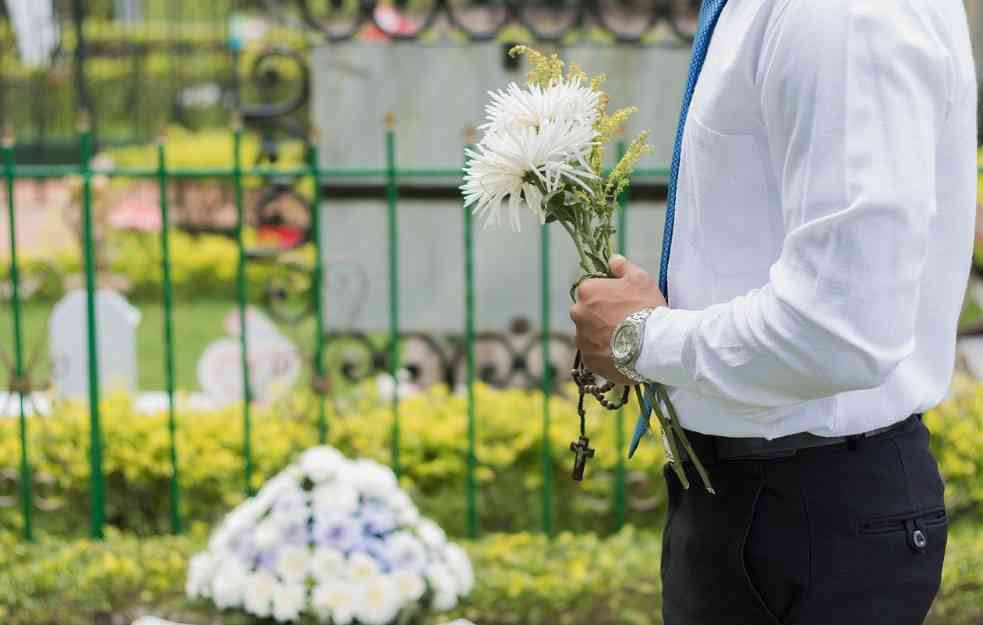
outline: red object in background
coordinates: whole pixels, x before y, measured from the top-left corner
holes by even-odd
[[[159,232],[161,228],[161,218],[159,204],[159,192],[153,187],[148,185],[132,186],[132,188],[110,209],[108,221],[114,228],[146,232]]]
[[[389,5],[376,4],[374,11],[374,21],[368,22],[360,34],[360,39],[372,41],[390,41],[391,34],[404,35],[414,35],[417,31],[417,26],[413,21],[405,18],[395,9]],[[376,23],[382,24],[386,31],[379,28]]]
[[[275,247],[281,249],[291,249],[300,245],[304,242],[305,234],[303,229],[299,227],[287,224],[280,224],[276,225],[262,225],[257,228],[257,236],[259,244],[264,247]]]

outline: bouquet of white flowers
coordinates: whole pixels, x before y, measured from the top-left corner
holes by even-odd
[[[299,621],[304,614],[329,625],[384,625],[415,622],[427,612],[449,610],[472,589],[474,578],[469,558],[460,547],[447,541],[444,532],[432,521],[422,518],[406,493],[399,488],[392,470],[371,460],[348,460],[333,448],[324,446],[307,450],[298,461],[270,480],[258,493],[227,515],[210,539],[207,549],[191,558],[185,591],[192,598],[210,599],[220,609],[241,610],[258,620],[272,617],[279,622]]]
[[[471,205],[487,226],[502,224],[502,211],[507,208],[506,219],[513,229],[519,230],[519,212],[526,207],[544,223],[558,223],[568,232],[575,246],[584,275],[570,290],[574,299],[576,288],[583,279],[611,277],[608,261],[613,254],[614,219],[618,196],[627,189],[638,159],[649,150],[646,131],[633,140],[616,166],[606,176],[603,165],[605,146],[637,109],[630,107],[608,113],[609,96],[601,88],[605,76],[589,77],[574,63],[567,70],[557,55],[548,56],[524,46],[515,46],[510,55],[526,54],[533,64],[525,89],[512,82],[506,90],[490,93],[491,102],[486,108],[488,122],[479,127],[485,133],[474,149],[467,152],[468,161],[462,188],[466,205]],[[679,462],[685,453],[695,465],[708,491],[713,492],[706,472],[691,447],[664,387],[660,383],[634,387],[642,410],[629,454],[649,427],[649,417],[654,411],[660,423],[667,457],[685,488],[689,482]],[[572,374],[580,390],[580,439],[570,445],[577,456],[573,479],[582,479],[585,458],[593,455],[585,430],[584,394],[591,394],[606,408],[617,409],[627,402],[630,387],[624,387],[614,402],[606,396],[616,389],[612,382],[600,384],[594,375],[583,367],[579,353]]]

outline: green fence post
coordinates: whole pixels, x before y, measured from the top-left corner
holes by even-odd
[[[542,469],[543,475],[542,496],[542,521],[544,534],[551,537],[553,532],[552,517],[552,453],[550,437],[550,398],[552,390],[552,371],[549,358],[550,310],[549,262],[550,244],[548,223],[540,228],[541,253],[541,352],[543,364],[542,381]]]
[[[321,229],[321,205],[318,143],[319,145],[319,133],[315,129],[311,135],[308,146],[308,165],[313,184],[311,223],[315,253],[312,293],[315,313],[315,338],[314,375],[316,380],[313,386],[318,398],[318,432],[320,445],[327,442],[327,423],[325,401],[326,385],[324,362],[324,313],[323,308],[324,288],[323,245]]]
[[[166,390],[168,398],[168,425],[170,444],[171,477],[170,484],[171,520],[172,532],[179,535],[182,531],[180,504],[180,484],[176,429],[174,346],[173,333],[173,301],[169,233],[168,176],[166,164],[165,139],[162,133],[157,143],[159,201],[161,220],[161,235],[160,239],[164,316],[163,323],[165,378]]]
[[[477,495],[476,470],[477,465],[476,446],[477,442],[474,381],[476,364],[475,351],[474,277],[474,241],[472,219],[472,211],[464,205],[463,210],[464,234],[465,313],[466,382],[467,392],[468,445],[467,456],[467,483],[468,528],[470,538],[477,539],[478,533]],[[469,148],[474,142],[474,128],[468,130],[466,143]],[[465,168],[468,159],[465,154]]]
[[[28,430],[25,408],[25,393],[30,393],[30,385],[24,370],[22,316],[22,304],[20,296],[20,279],[17,250],[16,233],[14,139],[12,129],[8,126],[4,131],[2,145],[7,197],[7,206],[9,226],[10,272],[12,295],[13,334],[15,351],[14,372],[10,390],[17,393],[19,405],[19,429],[20,449],[19,488],[24,538],[29,541],[33,540],[32,507],[32,475],[28,447]]]
[[[386,166],[388,238],[390,326],[389,337],[389,366],[393,382],[391,448],[392,463],[394,471],[399,478],[401,472],[400,458],[399,382],[398,377],[400,352],[399,348],[398,251],[398,223],[397,214],[398,192],[395,147],[395,114],[388,113],[385,120],[386,134]]]
[[[83,111],[79,117],[81,176],[82,180],[82,216],[86,295],[86,311],[90,424],[91,536],[98,539],[104,538],[105,505],[104,498],[104,478],[102,466],[102,439],[100,417],[100,393],[96,306],[96,273],[94,249],[92,216],[91,161],[93,148],[91,127],[88,113]]]
[[[624,414],[624,406],[616,412],[616,444],[615,455],[617,459],[615,474],[614,509],[616,530],[622,529],[625,523],[626,513],[626,472],[624,456],[626,452],[625,443]],[[627,189],[618,196],[617,229],[617,248],[619,253],[624,255],[626,251],[626,237],[628,196]],[[619,140],[617,147],[619,162],[626,152],[626,145],[624,140]]]
[[[253,494],[252,484],[251,409],[252,397],[248,356],[246,304],[247,297],[246,266],[247,256],[244,239],[244,228],[245,214],[241,147],[243,130],[241,116],[236,113],[233,124],[233,175],[236,212],[237,217],[235,231],[238,253],[237,278],[237,300],[238,304],[243,395],[243,446],[245,491],[248,497]]]

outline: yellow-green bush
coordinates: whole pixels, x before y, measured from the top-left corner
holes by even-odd
[[[537,529],[541,526],[543,478],[542,395],[519,390],[498,390],[477,386],[478,479],[481,525],[486,532]],[[404,482],[425,511],[458,536],[466,533],[466,397],[438,386],[400,403],[400,455]],[[112,525],[141,533],[165,532],[169,525],[170,444],[165,413],[151,416],[134,414],[128,397],[116,396],[104,400],[102,411],[108,518]],[[589,416],[588,431],[598,456],[589,463],[586,480],[578,484],[569,479],[572,457],[568,447],[578,428],[573,403],[567,399],[552,398],[549,444],[553,455],[548,471],[555,528],[606,532],[614,527],[612,507],[616,464],[625,452],[615,448],[615,415],[595,408]],[[219,411],[178,414],[178,440],[182,509],[185,521],[211,521],[242,500],[244,463],[241,408],[234,406]],[[43,475],[38,493],[49,512],[37,511],[37,523],[54,531],[81,533],[86,530],[89,489],[88,414],[84,404],[67,403],[56,406],[53,416],[31,419],[29,453],[36,472]],[[961,382],[949,400],[926,416],[946,482],[949,506],[957,519],[983,500],[983,386]],[[316,398],[300,389],[275,405],[254,411],[252,426],[254,489],[290,462],[300,451],[317,443]],[[328,403],[329,442],[347,454],[390,461],[391,407],[368,386],[360,386],[348,397]],[[642,527],[660,527],[664,505],[661,444],[650,437],[628,467],[628,521]],[[19,455],[16,420],[0,421],[0,471],[15,472]],[[15,507],[0,511],[0,523],[11,529],[18,524]],[[636,412],[630,406],[624,418],[629,427]]]
[[[983,384],[958,376],[953,385],[949,398],[938,407],[925,415],[925,422],[932,434],[932,447],[940,464],[940,469],[945,478],[947,503],[954,515],[959,516],[962,512],[978,509],[983,500]]]
[[[660,540],[658,533],[628,529],[604,539],[592,534],[562,534],[552,541],[527,533],[492,535],[466,546],[476,570],[476,585],[472,594],[454,614],[441,616],[440,621],[460,615],[483,625],[661,625]],[[235,622],[202,603],[188,603],[183,597],[186,561],[204,542],[204,532],[199,530],[190,537],[157,537],[143,540],[113,531],[105,542],[65,541],[44,537],[35,545],[22,544],[15,536],[0,533],[0,619],[6,625],[90,625],[98,613],[126,622],[140,614],[149,613],[187,622]],[[979,625],[983,620],[983,539],[977,526],[953,532],[949,542],[942,589],[926,625]]]
[[[233,135],[230,129],[221,128],[192,131],[177,125],[169,125],[166,134],[166,166],[173,169],[207,169],[232,167],[234,150]],[[157,168],[157,147],[155,143],[148,144],[114,148],[107,151],[116,166],[130,168]],[[302,142],[295,141],[284,144],[276,167],[282,169],[294,169],[304,164],[304,146]],[[255,162],[259,153],[260,143],[256,135],[250,133],[243,136],[241,147],[241,161],[245,167]],[[248,182],[259,183],[255,178],[248,178]],[[223,183],[231,184],[231,180],[224,178]]]
[[[542,395],[519,390],[497,390],[477,386],[478,472],[482,529],[510,531],[540,527],[540,494],[543,484]],[[466,531],[466,397],[438,387],[402,402],[400,413],[402,480],[421,504],[422,509],[458,536]],[[102,404],[103,460],[106,478],[108,519],[114,525],[143,533],[164,531],[168,528],[169,440],[166,415],[134,415],[129,398],[115,395]],[[183,513],[187,521],[211,521],[241,500],[243,489],[243,431],[240,407],[235,406],[220,411],[178,414],[178,444]],[[554,397],[549,442],[554,453],[550,470],[555,528],[606,531],[612,526],[613,470],[625,451],[615,449],[615,414],[592,411],[588,428],[598,456],[590,463],[586,480],[578,485],[569,478],[572,456],[568,448],[578,429],[573,403]],[[35,471],[50,479],[39,492],[53,512],[37,512],[37,523],[60,532],[85,532],[89,489],[88,414],[84,404],[59,404],[51,417],[30,419],[29,451]],[[301,450],[317,443],[316,398],[300,390],[275,406],[255,411],[252,424],[254,489],[291,461]],[[329,442],[350,455],[390,460],[391,408],[368,387],[360,387],[345,403],[341,414],[329,405]],[[641,525],[660,525],[664,498],[661,475],[662,447],[652,438],[629,463],[629,520]],[[15,420],[0,421],[0,470],[16,470],[19,451]],[[17,525],[15,510],[9,507],[0,516],[0,521],[9,528]]]
[[[171,275],[175,297],[188,298],[206,296],[213,299],[226,298],[232,299],[235,295],[238,248],[234,240],[227,236],[208,234],[190,234],[176,229],[170,233],[171,257]],[[114,232],[106,244],[110,247],[105,254],[108,273],[125,278],[131,296],[159,299],[161,295],[162,279],[159,236],[155,234],[128,232]],[[19,257],[21,271],[31,286],[32,297],[51,299],[59,297],[64,293],[64,278],[82,272],[81,254],[66,250],[53,258]],[[247,282],[251,299],[261,297],[276,267],[271,263],[252,262],[247,265]],[[280,258],[314,264],[314,245],[307,244]],[[248,248],[256,242],[255,230],[247,229],[244,238]],[[9,273],[9,259],[1,259],[0,274]]]

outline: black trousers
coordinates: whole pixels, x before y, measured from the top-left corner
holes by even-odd
[[[666,467],[669,501],[662,560],[664,625],[921,625],[939,588],[948,527],[943,498],[943,484],[928,445],[928,432],[920,419],[911,419],[903,428],[846,445],[801,451],[788,459],[711,461],[708,467],[717,495],[706,494],[691,464],[685,467],[692,487],[684,491],[674,473]]]

